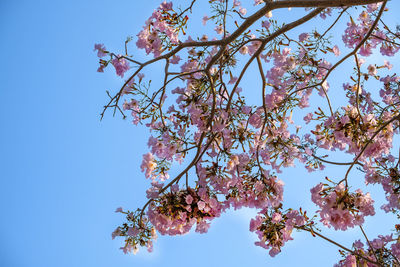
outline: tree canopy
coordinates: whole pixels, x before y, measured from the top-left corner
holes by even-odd
[[[150,182],[146,195],[149,201],[137,209],[117,208],[117,212],[125,215],[126,221],[113,232],[112,237],[125,237],[124,253],[135,252],[142,246],[151,251],[157,235],[182,235],[194,229],[200,233],[206,233],[212,221],[229,209],[256,208],[259,214],[250,221],[250,230],[258,236],[257,246],[265,248],[272,257],[283,251],[285,243],[292,240],[292,231],[302,231],[336,245],[341,252],[336,266],[400,266],[399,224],[393,221],[393,231],[374,237],[368,237],[363,228],[366,216],[376,216],[376,208],[399,217],[400,197],[399,148],[393,140],[399,133],[400,111],[400,79],[388,57],[394,57],[400,49],[400,28],[386,23],[385,15],[391,12],[389,1],[363,0],[256,0],[252,1],[208,0],[209,10],[198,9],[199,1],[193,0],[180,7],[164,0],[154,11],[136,36],[126,38],[123,51],[110,52],[104,44],[95,44],[95,50],[100,60],[98,71],[102,72],[111,65],[123,81],[119,90],[107,93],[109,98],[100,117],[108,111],[148,127],[151,135],[148,141],[149,152],[143,155],[141,170]],[[317,211],[312,213],[298,206],[286,206],[283,196],[285,185],[281,176],[282,169],[296,166],[320,174],[321,179],[308,192],[299,192],[315,204]],[[326,227],[341,231],[359,228],[365,240],[356,240],[349,248],[324,235]],[[371,194],[354,186],[354,172],[362,173],[366,187],[381,186],[386,199],[379,208]],[[149,57],[147,61],[140,61],[131,54],[132,46],[145,52]],[[331,165],[340,166],[344,171],[328,178],[323,171]],[[163,64],[161,73],[152,73],[148,68],[155,64]],[[201,20],[192,18],[195,12],[207,12]],[[180,167],[179,174],[170,177],[170,169]],[[193,26],[201,23],[203,32],[193,31]]]

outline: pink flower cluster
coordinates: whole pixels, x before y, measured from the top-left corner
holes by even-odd
[[[123,78],[125,72],[129,70],[130,69],[129,62],[120,55],[118,55],[118,56],[114,58],[111,62],[111,63],[114,67],[116,71],[116,74],[122,78]]]
[[[329,227],[333,226],[335,230],[346,230],[347,228],[351,228],[357,225],[362,225],[364,221],[364,216],[371,216],[375,215],[373,204],[374,202],[371,198],[369,193],[365,194],[359,189],[354,192],[356,193],[349,193],[348,191],[342,183],[332,187],[320,183],[310,190],[312,195],[311,198],[313,202],[321,208],[318,212],[324,225]]]
[[[163,50],[163,41],[167,38],[171,44],[175,44],[175,45],[179,43],[179,31],[173,21],[174,16],[168,12],[172,12],[172,2],[167,3],[165,0],[153,13],[149,19],[147,20],[143,29],[138,35],[138,40],[136,43],[137,47],[141,49],[145,49],[146,54],[153,53],[155,57],[159,56]]]
[[[395,75],[391,76],[387,75],[387,76],[381,78],[380,81],[384,84],[383,88],[379,91],[380,96],[385,104],[390,105],[400,101],[400,97],[399,95],[400,89],[397,85],[400,81],[400,76]]]
[[[148,145],[151,149],[152,153],[159,158],[161,158],[165,159],[169,161],[172,161],[175,155],[175,159],[179,160],[180,159],[176,152],[177,152],[178,147],[176,143],[172,142],[172,140],[171,136],[167,133],[166,133],[161,136],[161,140],[152,136],[150,137],[148,141]]]
[[[262,247],[266,249],[270,249],[269,254],[273,257],[281,252],[281,248],[287,241],[292,240],[291,233],[295,227],[301,227],[306,224],[308,219],[306,215],[300,213],[296,210],[289,210],[287,213],[283,214],[281,212],[275,211],[270,212],[271,214],[261,212],[257,215],[255,219],[251,219],[250,224],[250,231],[256,233],[260,241],[255,242],[255,245]]]
[[[136,125],[140,122],[140,118],[139,115],[140,109],[138,101],[134,99],[131,99],[130,102],[125,101],[123,105],[123,110],[129,110],[133,111],[131,113],[133,119],[133,123]]]
[[[345,258],[338,263],[333,266],[335,267],[345,267],[368,266],[373,267],[377,266],[377,265],[372,263],[378,261],[378,267],[379,266],[398,266],[398,259],[400,255],[400,243],[394,238],[392,234],[390,235],[380,235],[376,238],[372,240],[366,245],[362,242],[358,240],[353,243],[353,248],[357,255],[350,254],[344,255]],[[363,258],[357,256],[362,254],[368,261]]]
[[[116,228],[112,234],[112,239],[118,236],[126,237],[125,242],[125,246],[120,248],[125,254],[130,253],[136,254],[139,250],[139,246],[145,246],[150,253],[153,249],[153,240],[157,240],[157,235],[154,227],[151,226],[146,216],[142,216],[141,212],[138,210],[135,212],[125,211],[121,208],[117,208],[115,212],[125,214],[128,220],[128,223],[124,223],[123,225]]]
[[[331,150],[339,149],[351,154],[358,154],[382,123],[389,119],[385,117],[377,118],[374,113],[367,113],[359,116],[356,106],[348,106],[346,107],[341,107],[345,114],[336,113],[324,120],[324,123],[317,125],[314,131],[312,131],[316,138],[319,147]],[[379,158],[386,154],[388,154],[392,146],[392,140],[394,132],[393,125],[389,124],[384,131],[381,131],[369,144],[360,158],[363,162],[367,158]]]
[[[97,55],[100,59],[100,64],[99,69],[98,67],[97,72],[104,72],[104,68],[107,66],[108,62],[102,59],[101,58],[107,55],[109,53],[107,52],[105,47],[104,44],[95,44],[94,47],[94,51],[97,51]]]
[[[97,55],[100,59],[101,58],[107,55],[108,52],[107,51],[104,45],[105,44],[95,44],[94,47],[94,51],[98,50],[97,51]]]
[[[386,212],[392,212],[400,209],[400,175],[399,170],[395,159],[391,154],[389,156],[378,161],[377,162],[379,167],[375,167],[371,162],[366,162],[363,166],[364,171],[367,184],[381,184],[386,195],[386,199],[388,202],[380,207]]]
[[[216,197],[212,195],[208,189],[204,188],[200,188],[196,190],[189,188],[186,190],[180,190],[177,186],[173,188],[172,193],[167,193],[163,195],[158,199],[152,203],[148,210],[147,214],[150,221],[157,231],[163,235],[181,235],[189,232],[193,225],[196,224],[196,232],[202,233],[206,233],[210,225],[209,221],[220,216],[223,207]]]
[[[342,37],[343,42],[345,43],[346,47],[353,48],[359,44],[363,39],[369,31],[374,21],[370,15],[367,11],[362,11],[358,17],[359,25],[353,21],[348,23],[345,32]],[[393,56],[400,50],[400,46],[395,44],[391,42],[389,37],[383,31],[377,30],[372,34],[378,37],[373,38],[369,38],[361,47],[359,53],[363,56],[370,56],[372,53],[372,49],[376,48],[381,43],[380,51],[382,55],[387,56]],[[367,10],[376,10],[376,5],[373,7],[370,5]]]
[[[276,176],[269,175],[267,174],[264,179],[260,180],[255,177],[254,178],[250,177],[247,179],[241,179],[237,178],[229,183],[230,189],[229,188],[230,193],[228,194],[227,203],[237,209],[244,207],[263,209],[269,207],[278,207],[283,200],[283,194],[284,184],[282,180],[278,180]]]
[[[289,89],[289,88],[293,88],[293,83],[300,89],[319,82],[323,80],[326,76],[328,71],[331,67],[331,63],[323,59],[316,60],[309,58],[309,56],[304,48],[300,48],[297,54],[292,52],[290,48],[285,48],[280,51],[274,51],[270,56],[274,61],[274,66],[267,71],[267,75],[268,83],[273,84],[274,89],[270,94],[266,94],[265,102],[268,109],[272,110],[280,106],[286,99]],[[299,91],[298,95],[300,98],[299,107],[304,108],[309,106],[308,100],[313,90],[312,86],[308,89]],[[304,33],[298,37],[305,42],[309,37],[307,33]],[[329,86],[326,81],[321,85],[327,90]],[[321,88],[318,93],[323,97],[326,96]],[[314,70],[310,71],[310,66]]]
[[[152,180],[156,179],[156,177],[153,173],[155,169],[157,166],[157,164],[154,157],[152,153],[150,153],[150,152],[144,155],[143,154],[143,158],[141,166],[141,171],[146,173],[145,174],[146,178],[151,178]]]

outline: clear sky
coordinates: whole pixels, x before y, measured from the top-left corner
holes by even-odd
[[[0,150],[0,205],[2,213],[0,220],[0,266],[11,267],[166,266],[331,266],[339,259],[336,247],[303,233],[294,233],[295,240],[287,243],[281,254],[274,258],[270,258],[267,251],[253,245],[257,237],[248,231],[249,221],[254,212],[250,210],[232,211],[213,221],[208,234],[202,235],[194,233],[179,237],[159,236],[154,248],[155,252],[151,254],[142,249],[136,256],[123,254],[118,248],[123,244],[122,239],[111,240],[111,233],[124,219],[113,211],[120,206],[132,209],[145,204],[145,191],[149,184],[139,170],[142,154],[146,152],[147,132],[118,117],[114,118],[109,113],[101,123],[98,116],[107,100],[105,90],[115,91],[122,82],[110,70],[103,74],[97,74],[98,60],[93,51],[93,43],[103,43],[113,51],[122,50],[125,36],[136,35],[159,1],[118,0],[54,1],[47,0],[29,1],[2,0],[0,4],[0,47],[2,63],[0,67]],[[310,175],[302,168],[289,170],[283,174],[288,178],[285,198],[296,205],[300,198],[306,197],[304,208],[311,207],[309,194],[301,194],[317,183],[320,176],[327,173]],[[373,237],[390,229],[392,217],[384,215],[381,219],[367,219],[366,231]],[[327,235],[349,246],[351,241],[360,236],[359,230],[352,230],[346,233],[325,230]],[[143,53],[134,50],[133,54],[143,59]],[[391,5],[394,10],[399,10],[399,3]],[[330,174],[335,173],[335,169],[331,169]],[[377,197],[383,199],[376,190]]]

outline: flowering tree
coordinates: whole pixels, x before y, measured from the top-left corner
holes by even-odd
[[[136,252],[140,246],[146,246],[150,252],[157,232],[163,235],[183,235],[195,227],[195,232],[206,233],[211,221],[230,208],[250,207],[259,210],[258,215],[250,221],[250,231],[255,232],[259,239],[255,244],[268,250],[272,257],[279,253],[287,241],[292,240],[292,230],[303,231],[340,247],[342,257],[336,266],[400,266],[400,244],[398,237],[400,226],[393,222],[393,232],[370,239],[363,229],[364,217],[375,215],[374,201],[369,194],[351,186],[352,170],[363,173],[367,185],[382,185],[387,202],[381,207],[385,212],[399,215],[400,203],[400,191],[399,154],[393,146],[393,136],[399,133],[400,109],[400,77],[391,71],[392,65],[387,61],[375,63],[370,55],[394,56],[400,49],[400,29],[393,29],[386,25],[384,18],[389,8],[386,1],[366,0],[259,0],[249,1],[209,0],[210,12],[203,19],[204,29],[214,29],[209,35],[186,32],[191,22],[190,17],[198,2],[192,0],[184,7],[175,7],[172,2],[164,2],[155,10],[137,35],[136,46],[153,57],[141,63],[128,54],[131,38],[126,39],[124,52],[117,53],[109,52],[103,44],[96,44],[95,49],[100,60],[99,73],[111,64],[120,78],[128,77],[114,96],[107,92],[110,98],[101,115],[110,109],[115,113],[130,113],[134,124],[143,124],[149,128],[151,133],[148,143],[150,150],[143,158],[141,169],[152,184],[147,192],[148,203],[134,211],[117,208],[118,212],[126,215],[126,221],[113,232],[112,237],[121,236],[125,238],[124,252]],[[321,182],[310,189],[309,196],[318,208],[317,213],[311,215],[299,207],[286,207],[283,198],[284,184],[278,176],[283,168],[302,164],[309,172],[322,170],[328,165],[343,166],[343,175],[327,178],[321,172]],[[344,231],[358,226],[365,239],[355,241],[352,247],[346,247],[323,235],[324,226]],[[336,69],[346,62],[351,64],[348,73],[339,75],[345,91],[335,92],[346,100],[339,106],[334,107],[328,93],[329,82]],[[160,62],[164,64],[161,87],[152,87],[144,74],[148,66]],[[286,8],[301,8],[303,16],[286,23],[272,16],[272,11]],[[260,82],[259,90],[240,87],[251,65],[256,65]],[[342,41],[330,38],[338,24],[347,21],[347,28],[340,33]],[[327,158],[337,153],[351,155],[351,162],[337,162]],[[181,172],[175,177],[168,176],[172,164],[181,164]],[[260,103],[248,103],[246,95],[259,94]],[[293,32],[300,29],[301,33],[293,36]],[[314,20],[313,29],[308,25]]]

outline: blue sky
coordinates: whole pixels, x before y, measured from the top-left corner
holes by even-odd
[[[149,184],[139,170],[142,154],[146,152],[147,133],[145,129],[132,126],[128,119],[112,118],[110,113],[100,122],[99,115],[107,99],[105,90],[115,91],[122,82],[111,71],[101,74],[97,73],[98,61],[93,51],[93,44],[100,42],[112,50],[122,50],[125,36],[136,35],[159,1],[106,0],[88,1],[0,1],[0,28],[2,60],[0,67],[0,119],[1,123],[0,140],[1,149],[0,162],[0,205],[2,212],[0,223],[0,266],[10,267],[133,266],[257,266],[331,266],[338,258],[337,249],[333,246],[304,233],[295,233],[295,240],[287,244],[280,255],[273,259],[269,257],[268,252],[253,245],[256,237],[248,231],[248,221],[255,212],[250,210],[232,211],[213,221],[209,232],[206,236],[193,233],[175,238],[160,236],[155,245],[155,252],[150,254],[142,250],[136,256],[123,254],[118,248],[122,245],[122,239],[111,240],[111,233],[124,219],[113,211],[120,206],[133,209],[145,203],[145,191]],[[283,175],[293,180],[285,180],[287,200],[291,203],[298,203],[298,192],[307,191],[311,185],[315,185],[322,174],[309,175],[301,168],[286,171]],[[373,237],[383,229],[389,230],[393,217],[384,215],[383,219],[368,219],[366,229]],[[327,235],[349,245],[352,237],[359,237],[359,231],[353,230],[346,233],[326,231]],[[304,208],[310,207],[309,195],[305,194]],[[143,53],[133,50],[139,59],[144,59]],[[330,175],[340,170],[331,169]]]

